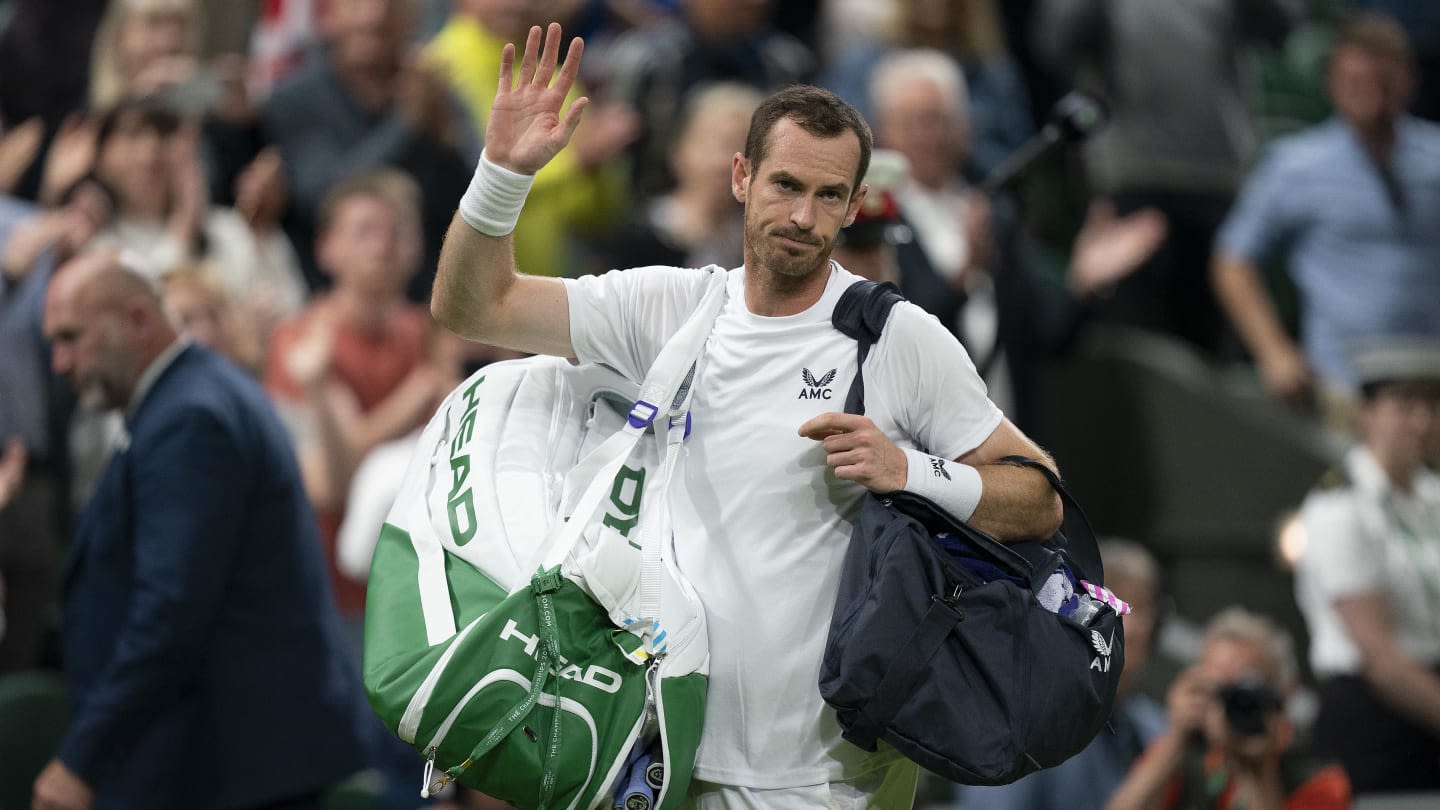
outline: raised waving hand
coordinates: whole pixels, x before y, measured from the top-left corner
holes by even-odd
[[[584,46],[582,38],[573,38],[562,66],[558,61],[562,32],[559,23],[551,23],[543,35],[538,25],[530,29],[516,82],[514,74],[516,48],[508,43],[502,51],[499,87],[487,124],[485,138],[486,156],[495,164],[519,173],[532,174],[548,163],[569,141],[579,123],[589,98],[578,98],[562,113],[564,102],[577,77]]]

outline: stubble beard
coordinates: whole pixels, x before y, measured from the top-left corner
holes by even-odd
[[[772,240],[777,238],[775,234],[767,232],[762,225],[751,226],[747,222],[746,231],[747,254],[746,259],[748,264],[755,264],[767,271],[773,280],[784,286],[798,285],[828,267],[830,256],[833,249],[833,242],[823,244],[818,253],[810,256],[792,254],[775,245]]]

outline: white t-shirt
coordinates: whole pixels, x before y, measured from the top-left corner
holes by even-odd
[[[838,479],[828,470],[820,443],[798,436],[798,427],[818,414],[841,410],[856,369],[857,343],[834,329],[829,319],[842,292],[860,278],[833,264],[822,299],[802,313],[781,317],[753,316],[744,305],[744,268],[729,271],[726,301],[707,344],[692,402],[694,430],[672,504],[679,566],[698,591],[707,613],[711,662],[705,726],[695,773],[703,781],[770,789],[800,786],[851,778],[893,760],[893,750],[869,754],[842,740],[835,716],[818,695],[818,675],[843,558],[864,488]],[[954,459],[980,445],[1002,421],[963,348],[947,329],[917,306],[898,305],[866,362],[866,415],[897,444]],[[699,300],[705,270],[642,268],[567,281],[572,342],[579,360],[606,363],[637,381]]]
[[[1410,494],[1396,490],[1371,453],[1361,446],[1348,453],[1345,465],[1349,485],[1317,490],[1307,497],[1301,511],[1307,542],[1296,572],[1297,599],[1309,629],[1311,666],[1317,675],[1360,674],[1362,658],[1334,607],[1334,602],[1343,597],[1367,594],[1382,596],[1389,611],[1396,640],[1402,650],[1425,664],[1440,663],[1440,476],[1424,470],[1418,471]]]

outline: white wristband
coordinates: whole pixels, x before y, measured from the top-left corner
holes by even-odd
[[[459,204],[459,215],[474,229],[489,236],[502,237],[512,232],[534,180],[534,175],[521,174],[502,167],[490,161],[483,150],[474,175]]]
[[[971,517],[979,503],[982,493],[982,481],[978,471],[972,466],[932,456],[914,449],[904,449],[908,464],[905,490],[925,497],[959,520],[964,521]]]

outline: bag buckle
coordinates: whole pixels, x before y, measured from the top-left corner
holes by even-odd
[[[558,568],[538,574],[533,577],[531,583],[532,592],[538,595],[550,594],[559,590],[564,579]]]
[[[637,400],[633,405],[627,418],[628,425],[637,430],[647,429],[653,422],[659,411],[656,406],[643,400]]]

